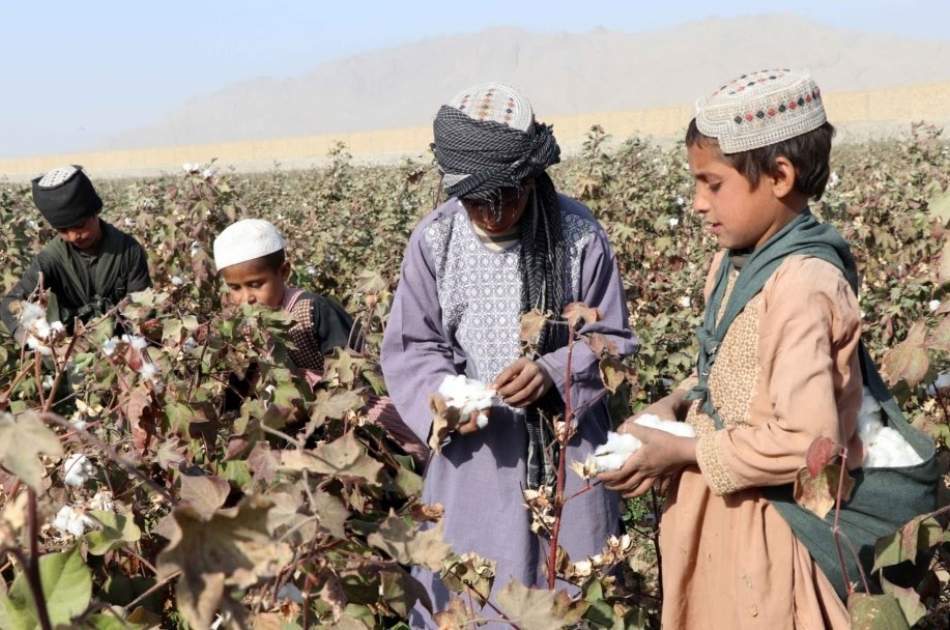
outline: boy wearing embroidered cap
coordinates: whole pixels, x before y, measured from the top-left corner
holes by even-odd
[[[307,371],[314,382],[323,369],[324,356],[338,347],[347,347],[354,321],[337,302],[326,297],[286,286],[290,273],[290,267],[285,255],[285,242],[275,226],[262,219],[244,219],[229,226],[214,240],[213,249],[216,267],[228,289],[228,297],[232,304],[247,304],[286,309],[297,324],[288,332],[296,348],[289,353],[296,367]]]
[[[14,302],[27,299],[41,283],[53,293],[49,310],[53,318],[62,321],[70,330],[76,319],[84,321],[103,314],[129,293],[143,290],[151,286],[145,251],[135,239],[100,218],[99,213],[103,204],[91,182],[79,166],[68,166],[55,169],[32,181],[32,191],[34,203],[59,236],[44,247],[33,260],[20,280],[0,303],[0,317],[10,333],[15,331],[18,321],[11,308]]]
[[[638,437],[644,445],[619,471],[600,475],[607,486],[633,496],[645,492],[659,476],[677,475],[661,526],[660,546],[663,560],[663,628],[848,628],[850,624],[846,603],[848,581],[858,581],[859,571],[854,557],[846,551],[843,575],[831,531],[832,512],[823,520],[792,500],[792,488],[813,442],[823,436],[848,449],[848,466],[858,483],[841,513],[842,528],[864,562],[873,557],[874,540],[900,528],[903,523],[933,508],[936,472],[932,442],[907,424],[860,343],[857,269],[847,244],[833,228],[820,222],[808,211],[809,198],[820,198],[827,182],[833,129],[827,121],[819,89],[807,73],[783,69],[746,74],[699,101],[686,135],[689,165],[695,181],[694,207],[723,248],[713,259],[706,282],[706,313],[698,335],[700,351],[693,377],[644,412],[690,423],[698,438],[677,437],[628,422],[620,429]],[[864,390],[886,409],[888,424],[900,432],[925,463],[902,469],[862,470],[864,447],[856,429]]]
[[[288,353],[295,368],[300,369],[312,388],[322,377],[325,356],[338,348],[362,349],[352,345],[354,321],[340,304],[329,298],[286,285],[291,268],[286,259],[284,238],[272,223],[260,219],[244,219],[229,226],[214,240],[213,249],[216,266],[228,288],[228,298],[234,304],[250,304],[286,310],[295,322],[288,333],[295,348]],[[370,403],[365,410],[370,421],[377,423],[421,466],[427,455],[427,449],[404,424],[387,397],[371,397]]]

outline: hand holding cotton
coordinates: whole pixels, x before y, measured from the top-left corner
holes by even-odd
[[[469,378],[463,375],[446,376],[437,392],[444,398],[447,405],[458,410],[463,417],[467,417],[475,412],[479,412],[477,418],[477,426],[482,429],[488,424],[488,415],[484,412],[492,407],[495,397],[495,390],[481,381]]]
[[[583,477],[588,478],[600,473],[619,470],[627,460],[631,456],[642,446],[642,442],[632,434],[609,432],[607,442],[597,447],[594,452],[583,464],[579,473]],[[692,426],[682,422],[661,419],[653,414],[644,414],[634,420],[635,424],[648,428],[660,430],[681,437],[695,437],[695,432]]]

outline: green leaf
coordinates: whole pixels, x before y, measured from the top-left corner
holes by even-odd
[[[927,614],[926,608],[921,601],[918,593],[912,588],[899,586],[891,583],[887,580],[882,578],[881,582],[884,592],[896,598],[907,621],[908,625],[912,626]]]
[[[379,485],[379,476],[384,467],[381,463],[367,454],[365,446],[355,436],[352,430],[333,442],[320,444],[316,449],[310,450],[298,449],[281,452],[281,467],[286,470],[298,471],[304,470],[336,477],[358,478],[375,485]]]
[[[242,488],[247,487],[252,481],[251,471],[247,461],[243,460],[230,460],[225,462],[220,472],[223,478],[233,482],[237,487]]]
[[[928,345],[931,349],[946,352],[950,352],[950,316],[944,316],[930,335],[928,341]]]
[[[892,595],[871,595],[864,593],[854,593],[849,597],[848,606],[852,630],[909,630],[909,626],[898,602]]]
[[[945,240],[943,248],[941,253],[939,266],[938,269],[938,280],[943,285],[950,283],[950,240]]]
[[[380,576],[380,597],[398,617],[408,618],[410,612],[417,602],[421,600],[426,608],[431,610],[432,604],[422,584],[399,567],[393,567],[382,572]]]
[[[554,592],[548,590],[529,588],[517,580],[513,580],[501,590],[497,597],[498,604],[508,619],[524,630],[552,630],[563,627],[564,623],[558,614],[557,603]]]
[[[817,476],[813,476],[807,467],[799,470],[794,485],[793,493],[795,501],[802,507],[809,510],[822,519],[833,509],[835,505],[840,474],[842,474],[841,464],[835,463],[826,465],[820,469]],[[854,481],[845,469],[842,487],[842,502],[847,501],[854,486]]]
[[[88,621],[83,627],[98,630],[143,630],[149,626],[133,622],[122,616],[122,609],[117,607],[114,613],[102,613],[91,616]]]
[[[881,368],[882,373],[890,385],[894,385],[903,380],[912,388],[919,384],[926,374],[929,367],[929,359],[926,349],[926,327],[924,322],[919,321],[912,326],[905,340],[889,350],[884,357]]]
[[[42,479],[46,470],[39,456],[43,454],[59,458],[64,454],[58,436],[44,424],[38,417],[31,413],[24,413],[16,416],[3,412],[0,416],[0,464],[19,478],[36,492],[42,491]]]
[[[213,515],[224,503],[230,492],[230,486],[227,481],[218,477],[200,474],[186,474],[181,477],[181,501],[190,507],[204,520],[210,520]]]
[[[101,524],[102,528],[87,533],[85,537],[89,545],[89,553],[96,555],[103,555],[112,549],[128,543],[137,542],[141,536],[141,531],[135,523],[132,515],[124,515],[109,511],[94,511],[89,514]]]
[[[943,223],[950,221],[950,192],[937,194],[928,201],[928,207],[931,215],[937,218]]]
[[[384,551],[402,564],[425,566],[434,571],[438,571],[451,552],[451,546],[443,541],[443,523],[422,532],[418,526],[411,526],[402,518],[392,513],[381,523],[379,529],[368,537],[369,544]]]
[[[891,535],[878,539],[875,544],[875,559],[872,572],[907,561],[915,562],[920,551],[930,548],[941,543],[943,538],[943,529],[936,520],[928,515],[923,515],[913,519]]]
[[[189,434],[189,428],[192,421],[196,418],[196,414],[192,408],[182,403],[174,401],[166,402],[164,407],[165,415],[171,429],[181,435],[187,437]]]
[[[395,484],[406,497],[412,497],[421,496],[423,481],[421,476],[414,472],[402,466],[399,466],[395,480]]]
[[[90,602],[92,590],[92,576],[87,566],[83,562],[77,546],[67,551],[41,556],[39,565],[42,588],[52,626],[63,624],[68,625],[73,618],[86,610]],[[3,596],[2,603],[4,613],[0,619],[3,627],[12,630],[35,628],[40,626],[30,587],[25,575],[21,573],[16,576],[7,596]]]
[[[181,335],[183,328],[183,324],[181,320],[171,318],[164,321],[163,326],[162,339],[164,343],[178,343],[181,339]]]
[[[247,496],[236,507],[216,510],[209,519],[184,502],[173,510],[168,521],[169,544],[157,557],[158,578],[165,578],[178,571],[183,572],[176,585],[176,603],[184,618],[195,627],[207,627],[213,620],[215,612],[223,605],[231,605],[227,587],[248,588],[263,577],[273,577],[278,569],[290,561],[293,554],[289,545],[274,540],[267,528],[268,511],[273,507],[271,501],[259,496]]]

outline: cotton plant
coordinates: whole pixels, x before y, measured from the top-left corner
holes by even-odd
[[[858,435],[864,446],[864,467],[869,469],[878,468],[890,468],[911,466],[920,464],[923,460],[899,432],[892,428],[884,426],[882,419],[882,410],[880,405],[867,387],[865,387],[861,406],[858,418]]]
[[[627,460],[631,456],[642,446],[642,442],[634,436],[626,433],[608,432],[607,442],[597,447],[594,452],[583,462],[573,462],[572,467],[580,477],[588,479],[600,473],[619,470]],[[635,419],[634,423],[640,426],[660,430],[681,437],[695,437],[695,432],[692,426],[686,423],[662,419],[652,414],[643,414]]]
[[[477,421],[478,428],[484,428],[488,422],[488,416],[486,412],[493,405],[496,398],[496,391],[490,386],[478,380],[469,378],[464,375],[449,375],[444,379],[439,387],[438,392],[443,398],[448,406],[459,410],[462,417],[466,417],[473,413],[478,412]]]

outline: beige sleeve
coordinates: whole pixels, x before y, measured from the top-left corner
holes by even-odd
[[[749,487],[777,485],[793,481],[797,473],[805,464],[805,452],[817,437],[826,436],[838,443],[849,443],[856,407],[860,406],[861,376],[857,349],[860,336],[860,312],[856,297],[840,272],[830,264],[814,258],[792,257],[778,269],[763,291],[760,320],[759,361],[759,384],[753,401],[750,425],[734,426],[703,436],[696,445],[700,466],[715,492],[722,494]],[[848,418],[847,427],[842,424],[842,417]]]

